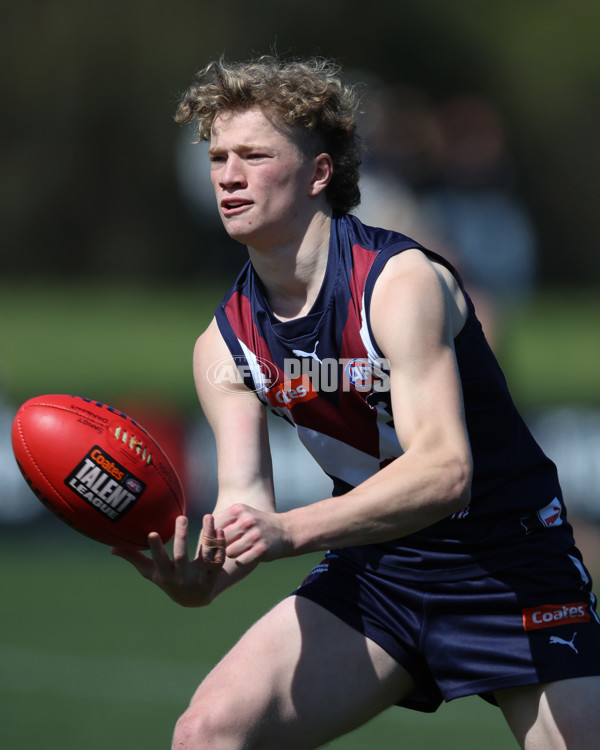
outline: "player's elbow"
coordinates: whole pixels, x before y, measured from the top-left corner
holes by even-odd
[[[430,453],[430,487],[441,517],[445,517],[461,511],[469,504],[471,496],[471,487],[473,470],[471,453],[467,442],[463,444],[455,440],[450,443],[438,444],[436,451]]]
[[[472,460],[470,451],[463,451],[456,454],[447,462],[444,471],[446,487],[446,495],[448,506],[448,510],[452,513],[460,512],[469,505],[471,498],[471,492],[473,469]]]

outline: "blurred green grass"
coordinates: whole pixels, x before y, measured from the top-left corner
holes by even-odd
[[[530,304],[507,319],[505,341],[497,353],[517,401],[526,407],[541,407],[565,403],[589,405],[600,405],[600,289],[582,290],[547,290],[536,295]]]
[[[151,285],[106,284],[83,279],[57,283],[0,282],[0,391],[15,405],[34,395],[55,392],[79,394],[114,404],[133,396],[138,400],[146,398],[183,409],[197,408],[191,372],[191,353],[196,338],[207,325],[227,285],[213,284]],[[526,408],[567,402],[600,404],[600,295],[597,291],[573,292],[548,290],[537,294],[530,305],[511,314],[506,323],[506,332],[498,354],[518,404]]]
[[[158,400],[181,408],[196,404],[191,368],[192,350],[197,337],[209,323],[215,308],[226,288],[215,286],[173,286],[157,284],[142,285],[97,283],[89,280],[72,280],[68,282],[0,284],[0,315],[4,323],[0,329],[0,387],[9,401],[17,404],[32,396],[48,393],[68,393],[86,396],[117,405],[116,401],[131,396]]]
[[[234,591],[219,598],[207,610],[180,609],[121,560],[110,556],[106,547],[78,536],[50,516],[46,525],[33,531],[4,533],[0,550],[0,588],[4,602],[0,635],[1,748],[43,748],[49,750],[103,750],[108,747],[165,750],[170,746],[172,728],[201,678],[248,626],[300,582],[318,556],[264,564]],[[359,730],[327,746],[339,750],[363,750],[366,746],[382,750],[441,747],[451,750],[510,750],[516,746],[498,711],[477,697],[451,702],[432,715],[392,708]]]

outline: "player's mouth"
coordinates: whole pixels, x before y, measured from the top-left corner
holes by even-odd
[[[224,216],[233,216],[243,212],[250,206],[251,206],[253,201],[235,198],[226,198],[221,201],[221,210]]]

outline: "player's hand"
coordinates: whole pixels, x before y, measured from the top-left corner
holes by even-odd
[[[134,551],[113,547],[110,552],[130,562],[143,577],[159,586],[169,597],[182,606],[191,607],[205,606],[210,603],[217,578],[225,559],[225,537],[223,531],[215,528],[213,515],[204,515],[202,528],[195,557],[190,561],[188,551],[188,519],[183,515],[176,519],[173,543],[173,559],[171,559],[157,532],[149,533],[148,540],[151,558],[140,551]]]
[[[290,550],[282,514],[261,511],[253,507],[238,503],[215,515],[215,527],[224,531],[227,542],[226,551],[227,557],[235,560],[237,564],[242,566],[258,562],[273,560],[288,555]]]

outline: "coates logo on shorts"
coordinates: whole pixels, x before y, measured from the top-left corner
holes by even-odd
[[[587,603],[583,602],[574,602],[576,603],[558,604],[546,604],[524,609],[522,611],[524,631],[534,630],[562,625],[571,625],[577,623],[582,623],[590,621],[590,616]]]
[[[248,386],[249,381],[254,384],[250,390],[254,392],[266,390],[276,384],[279,376],[276,366],[272,362],[256,356],[252,362],[242,355],[224,357],[211,364],[207,371],[206,376],[209,383],[219,390],[232,393],[240,393],[240,386]]]

